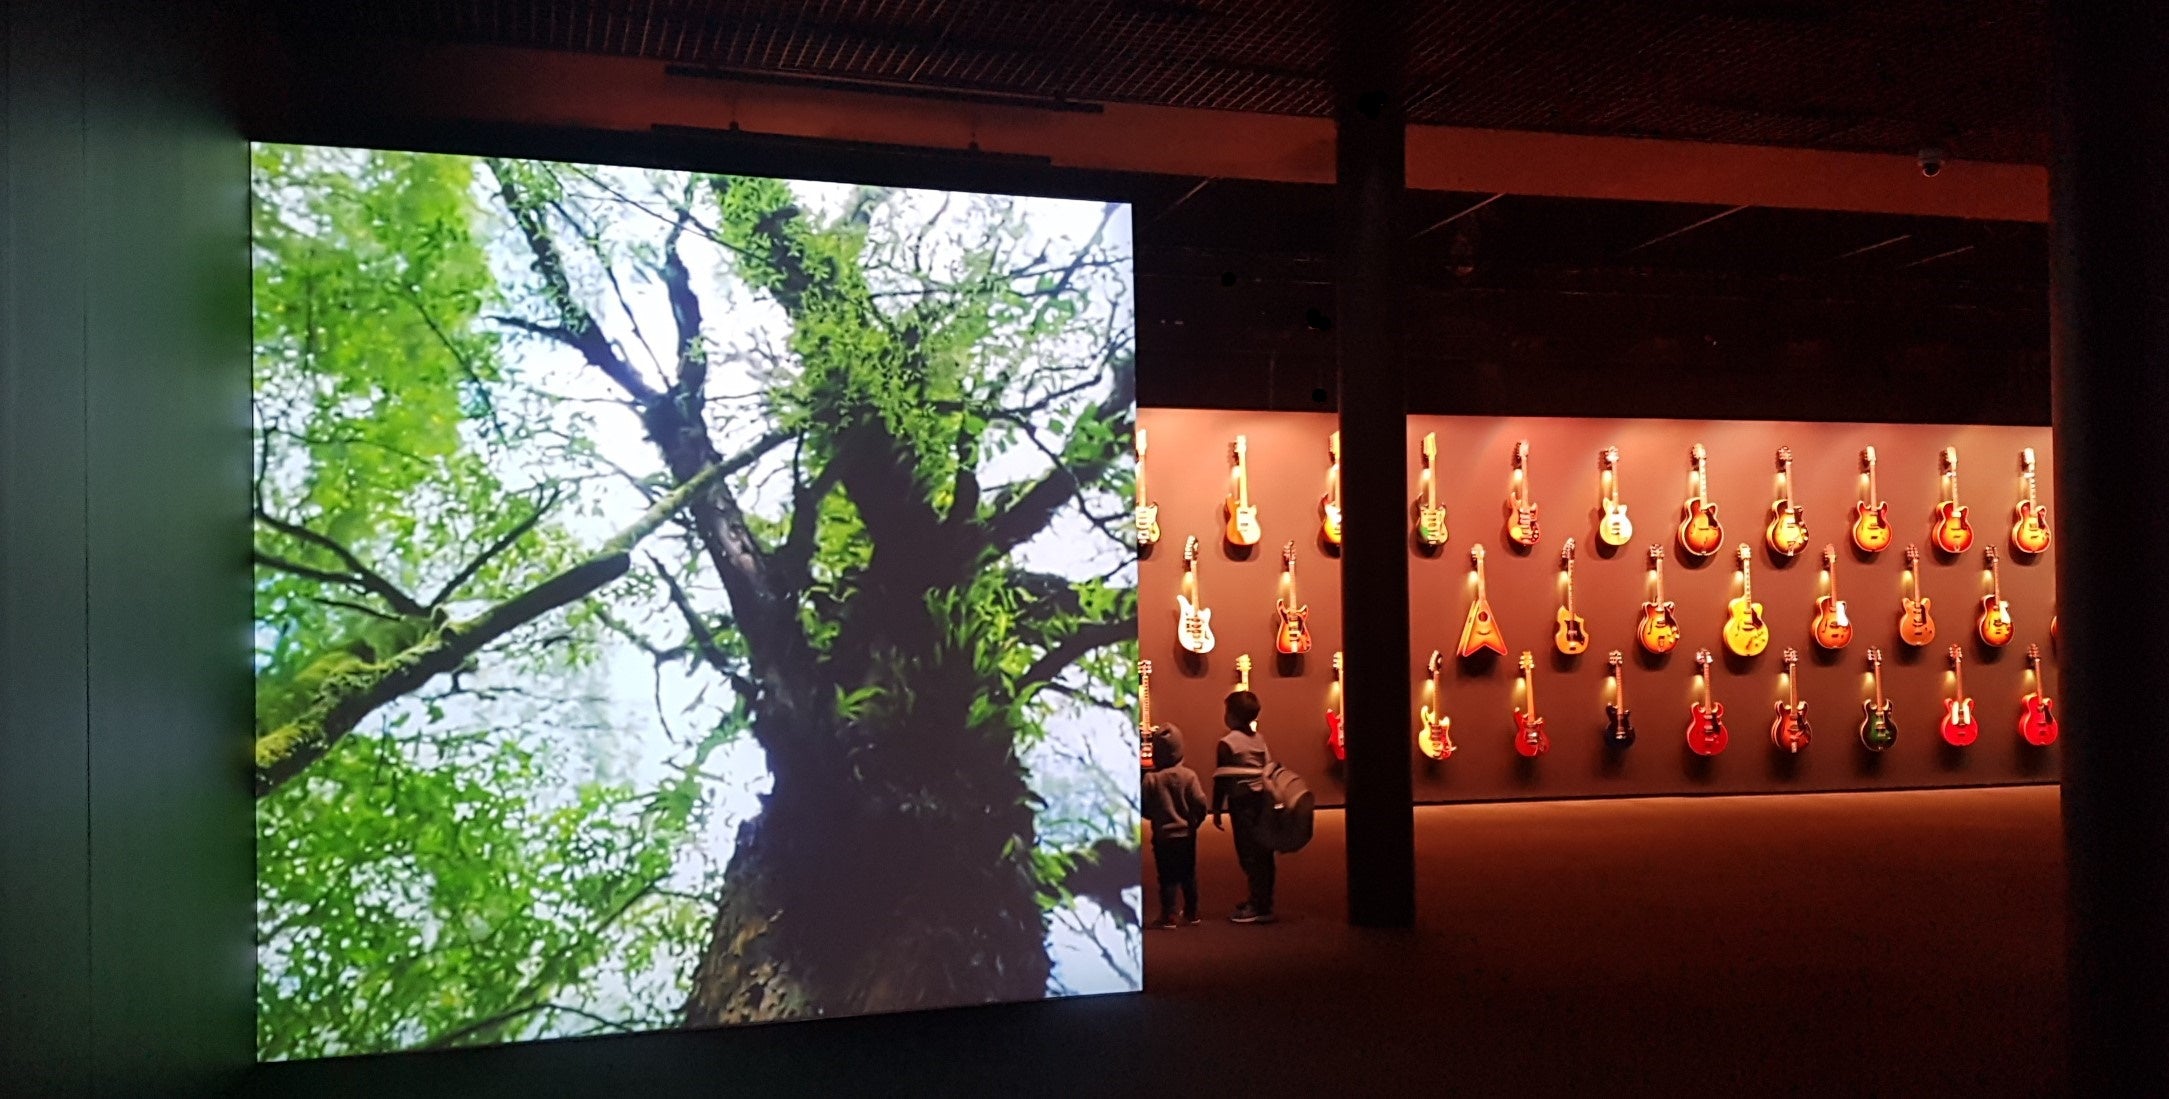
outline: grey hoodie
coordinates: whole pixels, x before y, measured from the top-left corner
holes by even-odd
[[[1153,770],[1145,774],[1143,781],[1142,810],[1145,819],[1152,824],[1154,840],[1168,840],[1190,837],[1209,813],[1205,790],[1197,773],[1183,764],[1183,741],[1181,731],[1174,724],[1163,724],[1156,729],[1153,739]]]

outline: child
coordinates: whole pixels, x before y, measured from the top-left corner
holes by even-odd
[[[1182,764],[1183,743],[1180,729],[1171,723],[1158,726],[1153,735],[1153,770],[1144,776],[1143,813],[1152,826],[1151,844],[1161,900],[1160,918],[1146,926],[1152,929],[1176,928],[1176,892],[1181,891],[1183,903],[1181,923],[1199,923],[1196,870],[1197,830],[1207,815],[1206,793],[1196,772]]]
[[[1238,861],[1248,881],[1249,898],[1232,913],[1230,920],[1241,925],[1274,923],[1275,858],[1273,850],[1257,837],[1259,820],[1269,807],[1261,775],[1269,754],[1256,726],[1261,707],[1256,694],[1240,690],[1227,695],[1224,721],[1229,731],[1218,744],[1211,815],[1215,827],[1224,830],[1223,810],[1235,818],[1235,844]]]

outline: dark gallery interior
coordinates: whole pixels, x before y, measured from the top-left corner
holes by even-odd
[[[2169,51],[2169,12],[2072,0],[1468,0],[815,0],[0,0],[0,1075],[21,1095],[1320,1094],[2161,1094],[2169,1091],[2169,744],[2152,735],[2151,568],[2169,558],[2158,410],[2169,409],[2169,103],[2148,75]]]

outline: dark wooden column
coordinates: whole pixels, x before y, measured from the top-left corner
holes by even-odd
[[[1402,284],[1399,261],[1406,234],[1399,217],[1405,186],[1405,144],[1402,75],[1404,25],[1398,0],[1340,4],[1335,73],[1337,151],[1335,324],[1344,512],[1343,608],[1346,663],[1346,837],[1350,920],[1358,926],[1405,927],[1414,921],[1414,874],[1408,601],[1405,393],[1401,367]]]
[[[2054,442],[2061,539],[2057,552],[2059,613],[2073,624],[2059,631],[2064,733],[2063,812],[2067,845],[2071,1090],[2072,1095],[2169,1093],[2169,735],[2161,716],[2162,657],[2153,626],[2169,617],[2169,441],[2162,430],[2169,415],[2169,88],[2163,85],[2160,62],[2169,55],[2169,14],[2158,3],[2057,1],[2052,6],[2054,90],[2052,204]]]

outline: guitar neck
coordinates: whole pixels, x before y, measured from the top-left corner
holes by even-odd
[[[1880,663],[1876,663],[1874,670],[1875,703],[1877,710],[1882,710],[1886,705],[1880,670]]]
[[[1526,688],[1526,713],[1529,718],[1534,719],[1538,713],[1535,703],[1535,675],[1532,667],[1524,670],[1524,677]]]
[[[1150,698],[1149,677],[1144,677],[1140,683],[1140,731],[1149,735],[1151,726],[1150,719]]]
[[[1437,471],[1435,459],[1427,457],[1424,465],[1425,505],[1429,507],[1436,507],[1436,493]]]
[[[1250,503],[1248,495],[1247,470],[1247,457],[1239,456],[1237,460],[1237,493],[1239,506],[1248,507]]]
[[[1566,567],[1566,592],[1565,605],[1570,617],[1575,615],[1575,597],[1574,566],[1570,558]]]
[[[1869,483],[1868,488],[1868,499],[1864,502],[1872,506],[1877,501],[1878,497],[1876,464],[1871,461],[1868,468]]]

